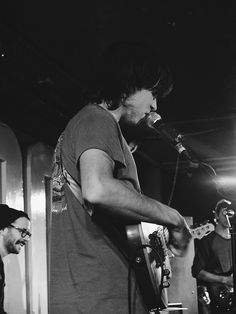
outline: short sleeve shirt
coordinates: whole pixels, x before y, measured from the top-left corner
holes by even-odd
[[[119,221],[96,209],[93,217],[89,216],[85,209],[67,186],[65,190],[67,205],[67,209],[60,213],[52,213],[51,269],[50,287],[51,309],[51,314],[67,313],[72,314],[82,313],[87,314],[91,313],[104,314],[128,314],[128,262],[121,243],[125,238],[122,228],[117,229],[115,225],[122,225],[123,221]],[[77,167],[78,161],[82,153],[89,149],[94,148],[102,150],[115,162],[114,176],[139,192],[139,185],[136,168],[132,155],[126,142],[121,133],[118,123],[108,111],[96,105],[88,105],[81,110],[69,123],[64,133],[62,148],[62,158],[65,168],[80,186],[80,174]],[[135,283],[132,297],[136,314],[143,314],[147,312]]]
[[[203,270],[216,274],[222,274],[230,272],[232,266],[231,239],[226,239],[222,237],[214,231],[209,234],[209,235],[199,241],[196,253],[193,263],[192,270],[193,277],[197,277],[200,271]]]

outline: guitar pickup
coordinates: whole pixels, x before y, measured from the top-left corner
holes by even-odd
[[[171,287],[170,286],[170,282],[168,281],[164,281],[162,285],[162,289],[167,288]]]

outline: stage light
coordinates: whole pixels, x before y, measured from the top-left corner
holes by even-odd
[[[231,199],[236,200],[236,176],[222,176],[218,177],[214,180],[216,185],[217,190],[219,194],[228,199]]]

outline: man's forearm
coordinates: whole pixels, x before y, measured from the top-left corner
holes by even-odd
[[[216,283],[227,284],[225,278],[227,278],[227,277],[219,275],[214,274],[204,270],[201,270],[198,275],[198,279],[200,279],[206,282],[212,283]]]

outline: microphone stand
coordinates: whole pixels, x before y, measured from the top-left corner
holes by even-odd
[[[232,309],[235,313],[236,307],[236,269],[236,233],[235,224],[231,224],[230,219],[228,214],[226,214],[226,218],[228,223],[229,228],[231,237],[231,241],[232,257],[232,263],[233,281],[233,292],[232,305]]]

